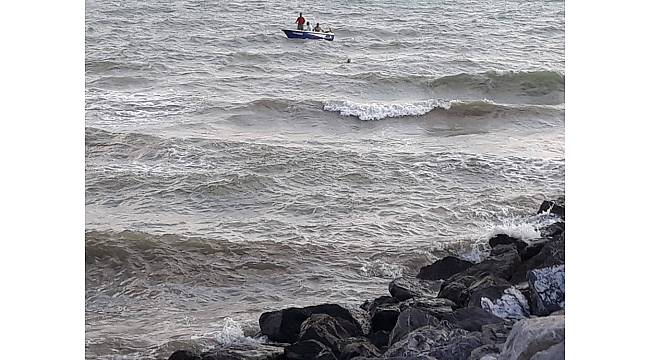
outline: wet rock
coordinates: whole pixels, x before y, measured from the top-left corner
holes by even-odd
[[[563,236],[557,239],[551,240],[545,243],[539,253],[528,260],[520,264],[517,268],[511,279],[508,279],[513,283],[517,283],[527,281],[527,273],[531,270],[565,264],[565,241]]]
[[[489,324],[499,324],[505,321],[501,318],[489,313],[483,309],[478,307],[470,307],[468,308],[461,308],[456,310],[451,314],[445,317],[444,320],[446,320],[451,324],[463,329],[470,331],[480,331],[483,326]]]
[[[449,282],[445,283],[439,294],[439,297],[448,299],[462,307],[470,305],[480,306],[482,296],[494,299],[498,298],[504,290],[512,285],[507,281],[494,275],[488,274],[481,276],[456,276],[448,280]]]
[[[397,300],[390,296],[383,296],[376,299],[372,303],[366,304],[371,318],[371,328],[370,332],[372,333],[380,331],[386,331],[390,332],[393,328],[396,322],[400,312]]]
[[[514,245],[518,252],[522,251],[528,244],[528,243],[518,238],[512,237],[508,235],[504,234],[497,234],[497,235],[489,239],[488,243],[493,249],[499,245]]]
[[[492,358],[496,360],[501,350],[499,346],[492,344],[483,345],[474,349],[469,356],[468,360],[486,360]]]
[[[336,356],[332,352],[328,347],[315,340],[299,341],[287,347],[284,350],[284,357],[288,360],[337,360]]]
[[[302,324],[299,337],[299,341],[315,340],[327,347],[338,357],[341,351],[338,345],[341,340],[357,335],[361,335],[357,330],[354,325],[347,321],[339,318],[335,318],[326,314],[313,314],[307,319]]]
[[[547,226],[540,228],[539,231],[542,237],[549,238],[555,237],[561,235],[565,230],[565,222],[563,221],[558,221]]]
[[[393,344],[386,352],[384,356],[389,358],[396,357],[412,357],[420,355],[425,355],[434,357],[438,359],[453,360],[466,360],[474,349],[482,345],[477,333],[470,333],[464,330],[455,328],[450,328],[443,326],[438,327],[430,326],[425,326],[409,333],[401,340]]]
[[[451,277],[443,282],[438,297],[450,299],[460,306],[466,306],[469,296],[467,289],[473,284],[489,275],[508,280],[521,263],[520,257],[516,249],[515,245],[498,245],[492,249],[491,254],[487,259],[480,263],[474,265],[466,270]]]
[[[433,281],[434,280],[445,280],[451,276],[466,270],[468,268],[474,264],[472,262],[466,261],[453,256],[447,256],[442,259],[437,261],[432,264],[421,268],[417,276],[416,277],[421,279]]]
[[[326,314],[349,322],[357,328],[356,334],[362,334],[363,331],[361,326],[348,309],[346,309],[336,304],[323,304],[321,305],[311,306],[303,308],[297,308],[293,307],[277,311],[267,312],[263,313],[260,317],[259,322],[261,333],[273,341],[293,343],[297,340],[302,322],[313,314]]]
[[[433,314],[427,311],[419,309],[408,309],[400,313],[398,320],[389,337],[389,346],[400,340],[407,334],[418,328],[429,325],[437,326],[440,322]]]
[[[538,239],[535,239],[528,241],[528,245],[523,250],[519,252],[522,262],[524,262],[539,254],[539,253],[546,243],[547,243],[551,240],[548,238],[542,238]]]
[[[398,300],[401,301],[416,297],[436,297],[440,287],[439,283],[413,278],[408,278],[400,277],[390,282],[389,287],[389,291],[392,296]]]
[[[528,301],[522,293],[514,287],[510,286],[502,291],[499,297],[487,296],[482,296],[480,302],[480,307],[487,311],[487,312],[504,319],[522,319],[530,316],[530,310]]]
[[[563,199],[556,200],[551,200],[553,201],[544,200],[541,205],[537,213],[539,214],[544,213],[549,213],[554,214],[563,218],[565,218],[565,208]]]
[[[201,360],[270,360],[277,359],[282,355],[284,351],[283,347],[266,344],[252,344],[248,345],[244,344],[237,344],[228,346],[221,349],[218,349],[202,354]]]
[[[338,358],[341,360],[349,360],[353,358],[360,357],[377,357],[381,356],[380,350],[373,344],[366,339],[358,338],[349,338],[343,340],[339,342],[338,346],[341,350]]]
[[[178,350],[173,352],[170,356],[168,360],[201,360],[201,357],[199,353],[189,350]]]
[[[531,291],[531,303],[532,313],[539,316],[544,316],[559,310],[564,309],[565,303],[565,265],[559,265],[545,268],[531,270],[528,274],[528,279]]]
[[[501,360],[538,359],[554,359],[563,358],[563,345],[559,345],[565,341],[565,316],[550,316],[520,320],[515,324],[504,346],[499,358]],[[547,357],[553,355],[558,355],[561,349],[561,357]]]

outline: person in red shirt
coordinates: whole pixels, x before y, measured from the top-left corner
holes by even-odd
[[[299,30],[303,30],[303,27],[305,23],[305,19],[302,15],[302,13],[300,13],[298,18],[297,19],[295,23],[299,24],[297,25],[297,29]]]

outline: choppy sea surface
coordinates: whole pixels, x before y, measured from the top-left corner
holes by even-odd
[[[253,335],[259,313],[270,309],[327,302],[354,304],[386,293],[389,279],[417,272],[419,267],[448,254],[477,259],[487,236],[498,231],[515,232],[525,237],[536,237],[534,225],[525,219],[545,197],[564,193],[564,2],[531,0],[357,1],[298,1],[86,0],[86,145],[86,358],[91,359],[166,359],[174,348],[203,348]],[[280,28],[290,28],[301,10],[308,21],[333,28],[334,42],[286,39]]]

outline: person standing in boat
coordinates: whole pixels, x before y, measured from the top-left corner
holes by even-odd
[[[306,22],[306,26],[305,31],[312,31],[312,29],[310,23],[311,22]]]
[[[298,30],[303,30],[304,25],[305,23],[305,19],[302,15],[302,13],[300,13],[299,16],[295,22],[296,23],[298,24],[297,27]]]

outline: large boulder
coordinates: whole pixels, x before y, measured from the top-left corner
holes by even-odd
[[[564,353],[563,348],[563,344],[565,340],[565,316],[550,316],[520,320],[514,325],[504,345],[503,350],[498,359],[503,360],[540,359],[560,359],[564,357],[553,357]]]
[[[313,314],[326,314],[349,322],[357,328],[356,334],[363,335],[362,327],[348,309],[342,307],[336,304],[321,304],[323,305],[310,306],[302,308],[296,308],[294,307],[281,310],[263,313],[259,319],[259,323],[262,334],[267,336],[271,340],[281,342],[292,343],[296,341],[300,332],[301,323]]]
[[[389,340],[389,344],[391,345],[400,340],[407,334],[418,328],[429,325],[437,326],[440,322],[432,313],[424,310],[412,308],[413,309],[408,309],[400,313],[397,322],[390,335]]]
[[[358,357],[379,357],[381,354],[380,350],[373,344],[366,339],[362,338],[349,338],[340,341],[338,345],[340,352],[339,357],[338,355],[339,360],[349,360]]]
[[[565,199],[561,198],[556,200],[544,200],[541,205],[537,213],[539,214],[546,213],[554,214],[563,218],[565,218],[565,207],[564,200]]]
[[[504,279],[490,274],[479,276],[466,275],[462,277],[458,276],[445,283],[439,294],[439,297],[448,299],[461,306],[481,306],[481,298],[486,297],[493,299],[500,297],[504,290],[511,286],[510,282]]]
[[[489,324],[500,324],[505,321],[501,318],[489,313],[483,309],[478,307],[469,307],[467,308],[461,308],[456,310],[452,313],[444,317],[445,320],[457,327],[470,331],[481,331],[482,326]]]
[[[361,335],[352,323],[346,320],[335,318],[326,314],[312,314],[309,318],[305,320],[301,326],[299,341],[315,340],[331,349],[334,354],[338,357],[341,351],[338,345],[341,340],[355,336]]]
[[[509,280],[514,284],[526,281],[527,279],[527,273],[531,270],[565,264],[565,243],[564,234],[560,237],[549,241],[545,243],[539,253],[518,265],[513,275]]]
[[[481,296],[480,303],[480,307],[487,311],[487,312],[504,319],[522,319],[530,316],[530,310],[528,301],[524,295],[514,287],[511,286],[505,289],[504,289],[496,296],[492,293],[485,296]]]
[[[515,245],[510,244],[508,245],[498,245],[493,248],[489,257],[482,262],[474,265],[464,271],[453,276],[447,279],[441,286],[438,296],[452,300],[460,306],[466,306],[468,298],[466,291],[468,287],[477,281],[489,275],[508,280],[510,279],[515,270],[520,265],[521,261]]]
[[[461,272],[473,265],[473,263],[453,256],[447,256],[439,260],[436,261],[432,264],[421,268],[417,276],[416,277],[421,279],[433,281],[438,280],[445,280],[451,276]]]
[[[453,360],[464,360],[468,359],[472,351],[479,346],[483,345],[477,333],[470,333],[461,329],[442,326],[425,326],[409,333],[401,340],[395,343],[388,349],[384,355],[387,358],[406,358],[410,359],[425,355],[438,359]]]
[[[362,307],[366,308],[370,315],[370,320],[371,326],[370,333],[374,333],[380,331],[386,331],[390,332],[394,327],[400,312],[398,300],[390,296],[383,296],[376,299],[372,302],[366,302]]]
[[[488,240],[489,245],[493,248],[497,247],[499,245],[514,245],[519,253],[523,249],[529,244],[523,240],[518,238],[512,237],[506,234],[497,234]]]
[[[408,299],[416,297],[430,297],[435,298],[437,295],[440,287],[439,283],[413,278],[400,277],[395,279],[389,283],[389,292],[394,298],[400,301],[408,300]]]
[[[337,360],[336,356],[332,352],[327,346],[315,340],[299,341],[284,348],[284,357],[288,360]]]
[[[536,315],[544,316],[565,308],[565,265],[558,265],[556,266],[531,270],[528,274],[528,279],[531,292],[531,303],[532,313]]]

